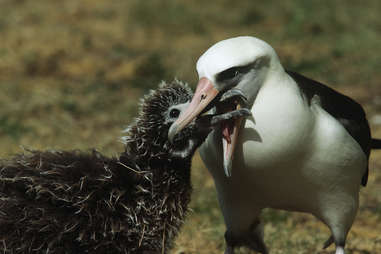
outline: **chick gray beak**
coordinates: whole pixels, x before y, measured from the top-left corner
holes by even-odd
[[[201,113],[216,96],[219,92],[214,86],[212,82],[204,77],[199,80],[196,91],[189,106],[172,125],[169,130],[168,134],[168,138],[172,143],[176,134],[180,132],[184,128]]]

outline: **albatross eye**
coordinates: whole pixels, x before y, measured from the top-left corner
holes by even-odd
[[[233,67],[221,72],[217,75],[217,81],[222,82],[220,81],[225,81],[232,80],[240,76],[245,74],[251,70],[252,66],[252,64],[247,64],[249,65]]]
[[[177,118],[180,114],[180,110],[176,109],[172,109],[169,114],[171,118]]]
[[[218,80],[229,80],[234,78],[239,75],[240,71],[239,73],[239,69],[238,67],[235,67],[228,69],[222,72],[218,75]]]

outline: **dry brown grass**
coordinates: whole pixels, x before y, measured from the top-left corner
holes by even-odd
[[[21,151],[20,145],[35,149],[57,148],[64,149],[96,147],[106,154],[114,154],[123,148],[117,140],[121,130],[134,116],[138,100],[148,89],[156,87],[160,80],[176,77],[194,84],[197,79],[194,66],[199,55],[214,42],[225,38],[244,34],[258,36],[273,45],[278,52],[285,66],[332,85],[341,91],[355,98],[364,105],[370,120],[381,114],[380,60],[381,44],[379,11],[381,7],[379,0],[361,1],[350,0],[346,1],[278,1],[272,0],[256,3],[250,0],[245,0],[235,3],[225,0],[212,1],[138,0],[117,1],[113,0],[67,0],[63,1],[41,0],[0,0],[0,153],[2,157]],[[197,155],[193,167],[194,194],[192,204],[193,210],[172,253],[220,253],[224,250],[223,234],[225,229],[216,199],[213,182]],[[273,253],[332,253],[333,249],[322,251],[320,247],[329,234],[326,227],[310,216],[269,210],[264,213],[266,223],[266,241]],[[381,253],[381,152],[373,153],[370,166],[371,172],[368,186],[361,191],[361,205],[360,212],[348,239],[348,253]],[[381,138],[381,125],[372,124],[373,133]]]

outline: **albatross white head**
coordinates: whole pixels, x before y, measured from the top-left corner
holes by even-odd
[[[186,110],[172,126],[168,134],[170,140],[205,109],[217,95],[222,94],[233,88],[241,90],[248,100],[250,107],[254,102],[257,94],[259,90],[265,83],[272,73],[284,72],[276,53],[270,45],[263,41],[254,37],[245,36],[232,38],[218,42],[206,51],[199,59],[197,63],[197,70],[199,77],[199,81],[194,95],[191,102]],[[237,140],[240,121],[235,121],[232,125],[223,126],[222,132],[224,152],[224,167],[226,175],[230,176],[231,172],[232,158],[236,141]],[[233,109],[239,105],[234,105]]]

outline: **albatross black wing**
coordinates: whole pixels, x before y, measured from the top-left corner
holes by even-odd
[[[298,85],[305,99],[310,103],[313,96],[316,95],[320,98],[322,108],[338,120],[348,132],[358,143],[369,160],[370,149],[377,146],[377,142],[372,140],[369,125],[364,111],[362,106],[349,97],[344,95],[325,85],[294,72],[288,71],[287,72],[295,81]],[[362,185],[366,186],[368,178],[368,167],[362,179]]]

